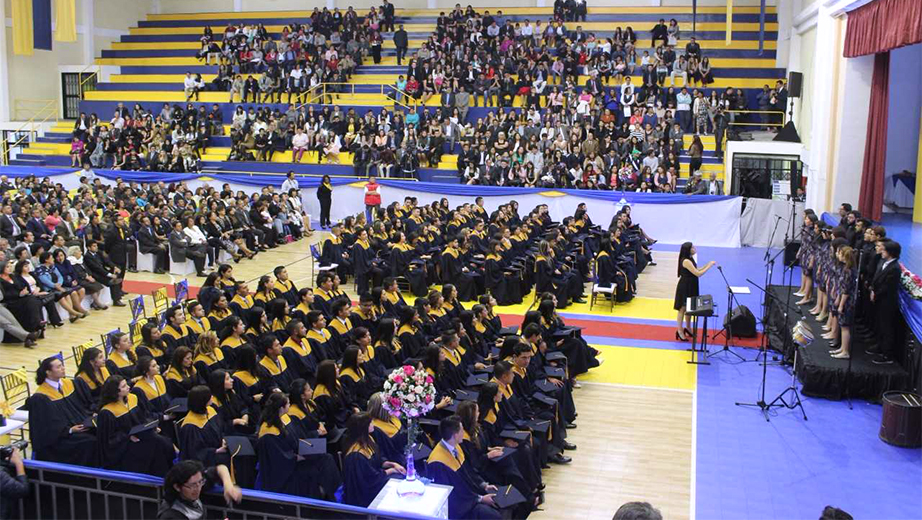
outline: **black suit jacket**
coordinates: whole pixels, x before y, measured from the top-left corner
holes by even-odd
[[[113,225],[106,231],[104,241],[106,251],[110,259],[115,265],[124,266],[127,264],[128,239],[130,234],[130,229],[124,228],[120,231],[117,226]]]
[[[12,215],[8,216],[3,214],[0,218],[0,236],[6,238],[12,242],[20,237],[24,231],[21,226],[19,229],[19,234],[14,236],[14,227],[11,219],[16,218]]]
[[[878,267],[875,272],[871,285],[874,293],[874,302],[879,312],[897,312],[898,308],[898,292],[900,288],[900,279],[901,271],[898,259],[891,262],[883,268]],[[883,261],[881,261],[881,266],[883,266]]]
[[[93,253],[88,250],[84,258],[83,264],[88,273],[101,283],[107,283],[110,279],[109,274],[112,268],[112,263],[105,259],[101,253]]]
[[[161,244],[159,240],[153,235],[150,228],[146,227],[143,227],[138,230],[137,236],[138,244],[140,252],[146,254],[151,252],[158,248]]]

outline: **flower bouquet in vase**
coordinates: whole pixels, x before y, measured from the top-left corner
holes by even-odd
[[[394,369],[388,377],[383,386],[383,406],[392,416],[406,420],[408,435],[408,441],[406,449],[406,477],[398,486],[397,491],[400,496],[421,496],[424,492],[424,485],[419,479],[415,471],[414,454],[419,426],[418,419],[433,409],[435,405],[436,392],[433,383],[433,378],[424,371],[418,370],[411,366],[406,365]]]

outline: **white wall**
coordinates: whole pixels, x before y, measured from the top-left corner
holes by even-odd
[[[922,83],[922,43],[890,51],[890,73],[887,148],[885,172],[888,176],[905,170],[915,171],[919,144],[919,122],[922,111],[922,96],[920,90]]]
[[[27,100],[56,100],[61,107],[61,71],[79,71],[92,64],[94,58],[99,56],[102,49],[106,48],[122,34],[127,34],[128,27],[137,25],[137,21],[145,18],[152,8],[153,0],[76,0],[77,42],[52,42],[52,51],[34,50],[32,56],[21,56],[13,54],[12,29],[6,27],[4,59],[9,79],[0,88],[0,96],[4,96],[10,107],[9,120],[29,119],[29,111],[21,111],[18,115],[15,110],[17,103],[21,105]],[[4,0],[4,15],[11,16],[10,0]]]
[[[839,113],[837,120],[838,124],[834,130],[834,140],[837,144],[829,171],[833,172],[829,177],[832,187],[830,194],[830,202],[834,205],[849,202],[856,206],[859,199],[861,181],[865,151],[871,84],[873,76],[874,55],[851,58],[839,57],[842,67],[844,80],[840,82],[838,96],[841,101],[838,103]]]

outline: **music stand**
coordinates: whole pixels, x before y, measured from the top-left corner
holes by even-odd
[[[707,341],[708,336],[707,327],[707,319],[713,315],[712,311],[708,314],[697,314],[693,310],[691,316],[695,317],[693,325],[691,347],[685,350],[691,352],[691,357],[687,364],[704,365],[711,365],[708,360]],[[698,318],[704,318],[703,333],[701,347],[697,349],[698,323]],[[687,309],[691,307],[690,303],[695,299],[689,296],[686,307]],[[706,354],[702,362],[701,353]],[[685,315],[689,315],[687,311]]]
[[[723,328],[715,334],[711,339],[715,339],[718,335],[723,334],[725,338],[725,343],[723,348],[712,353],[708,353],[707,356],[709,358],[722,352],[727,352],[737,357],[742,363],[747,360],[734,351],[730,350],[729,345],[732,334],[732,304],[735,302],[739,307],[739,302],[735,300],[734,288],[729,283],[722,270],[722,266],[717,265],[718,270],[727,287],[727,317]]]

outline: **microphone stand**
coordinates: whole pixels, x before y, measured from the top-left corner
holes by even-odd
[[[782,217],[776,215],[776,220],[767,246],[763,258],[766,267],[764,286],[769,287],[773,281],[774,257],[771,256],[771,246]],[[766,298],[762,305],[763,313],[761,321],[763,325],[763,335],[767,334],[768,319],[771,312],[773,301],[772,299]],[[754,361],[758,361],[758,358],[765,352],[763,349]]]
[[[855,283],[855,287],[852,294],[849,295],[849,298],[853,298],[852,304],[856,309],[858,301],[860,282],[860,268],[862,257],[864,253],[863,249],[858,249],[858,260],[856,266]],[[849,386],[849,382],[852,366],[852,354],[850,352],[848,360],[844,383],[844,394],[848,404],[849,410],[853,410],[853,408]],[[851,352],[853,342],[851,338],[852,331],[850,331],[850,350]],[[854,310],[853,312],[853,323],[848,327],[853,328],[854,324]],[[840,345],[841,343],[841,325],[840,327]]]
[[[708,353],[705,357],[709,358],[713,355],[723,352],[727,352],[737,357],[742,363],[747,360],[734,351],[730,350],[729,346],[730,338],[732,335],[732,308],[733,303],[739,304],[735,299],[735,295],[720,265],[716,266],[727,288],[728,293],[727,302],[727,311],[725,323],[723,328],[712,336],[712,340],[716,338],[719,334],[723,333],[725,337],[725,344],[723,348],[712,353]]]
[[[784,390],[773,400],[769,403],[766,402],[765,395],[767,372],[767,353],[762,362],[762,379],[760,385],[760,396],[758,401],[754,403],[748,403],[736,402],[736,406],[758,407],[768,423],[769,419],[769,412],[771,408],[780,407],[785,407],[789,409],[800,407],[806,421],[807,419],[800,397],[795,385],[796,371],[796,349],[795,352],[795,368],[792,372],[792,378],[791,385]],[[777,296],[773,295],[764,288],[747,278],[747,281],[759,289],[765,294],[767,298],[777,299]],[[789,404],[783,397],[789,392],[793,392],[794,396],[794,400]],[[761,348],[764,355],[766,348],[766,343],[764,333]],[[787,313],[785,313],[786,320],[787,322]],[[801,312],[798,306],[797,311]]]

